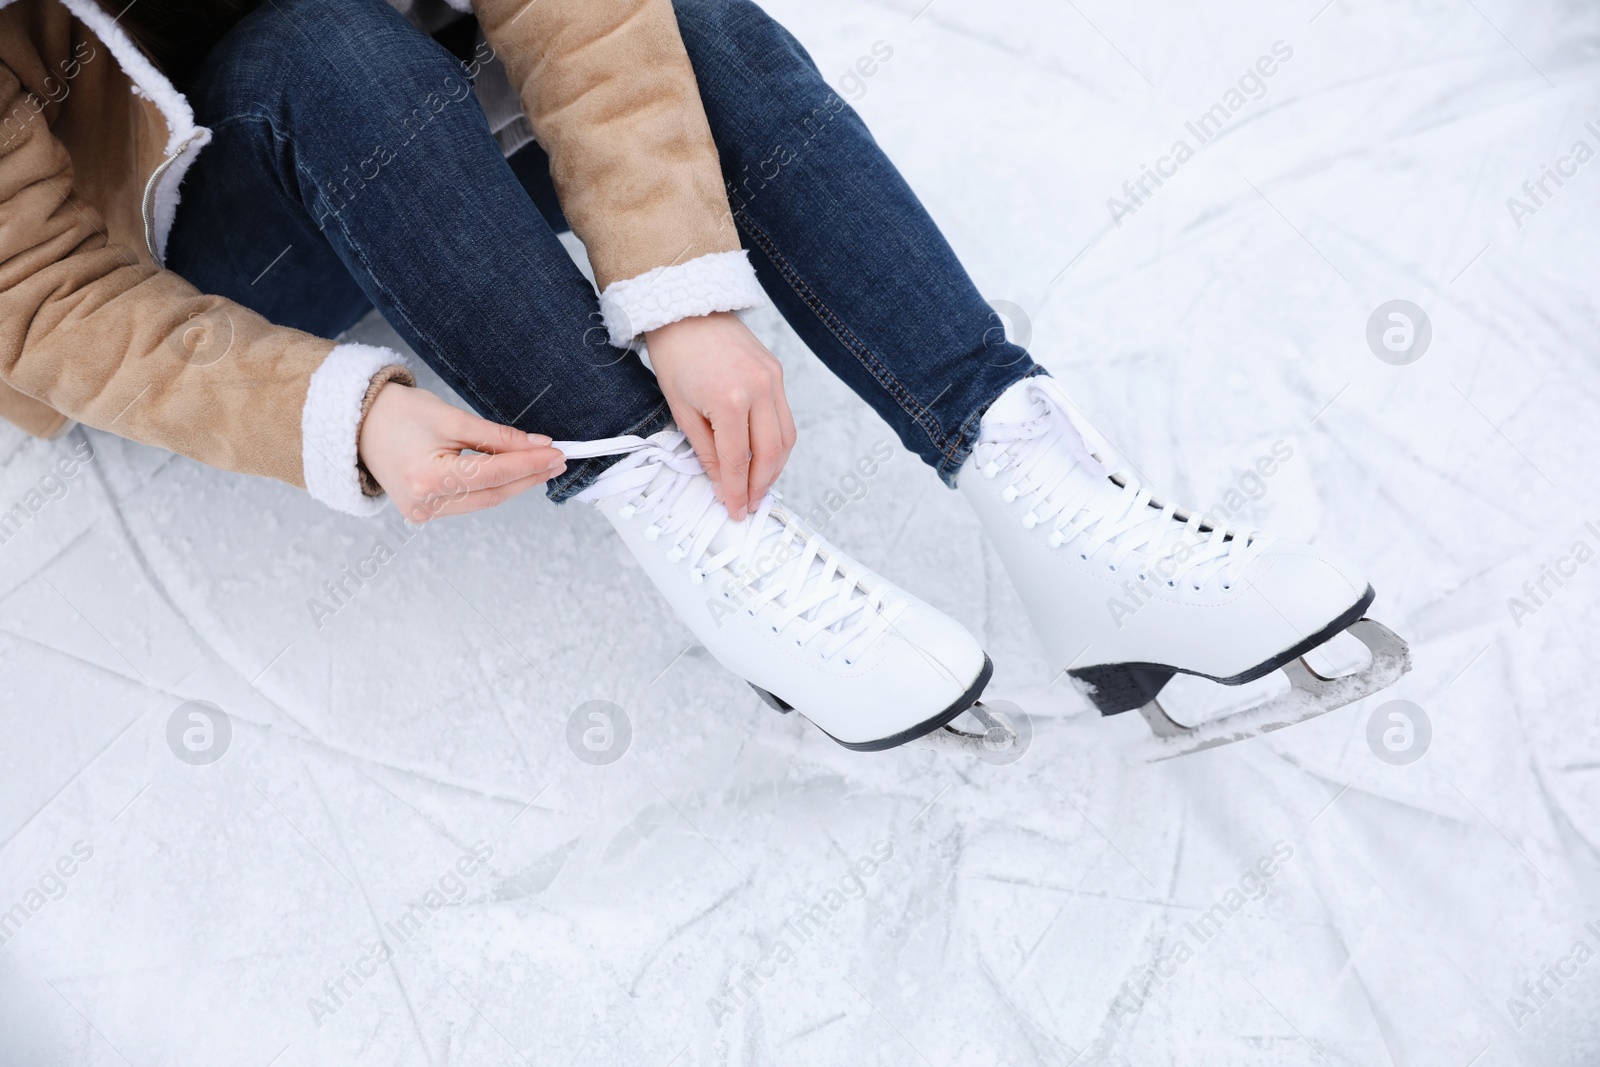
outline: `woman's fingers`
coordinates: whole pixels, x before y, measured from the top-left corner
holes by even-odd
[[[788,456],[788,449],[784,444],[779,412],[775,405],[763,405],[752,410],[750,418],[750,442],[752,458],[749,476],[748,498],[751,503],[758,503],[774,483]]]
[[[506,486],[539,484],[557,476],[565,470],[565,458],[556,448],[540,447],[522,451],[503,452],[498,454],[471,453],[441,457],[423,485],[417,486],[410,500],[402,504],[398,498],[396,503],[411,521],[421,523],[442,515],[456,514],[489,506],[489,497]],[[480,502],[471,507],[463,507],[461,502],[472,497],[479,497]],[[515,493],[499,497],[505,500]]]
[[[451,461],[451,485],[445,487],[450,490],[458,488],[470,491],[490,489],[542,472],[551,477],[565,469],[565,456],[557,450],[547,446],[521,451],[502,452],[497,454],[472,453],[460,455]]]
[[[510,426],[490,421],[466,411],[450,407],[445,429],[458,445],[480,452],[502,453],[549,447],[551,440],[548,436],[528,433]]]
[[[565,468],[565,457],[551,446],[550,438],[490,421],[449,404],[425,390],[390,382],[381,390],[368,411],[358,438],[358,455],[368,471],[388,493],[398,511],[412,522],[421,523],[442,515],[480,510],[559,475]]]
[[[685,434],[713,485],[718,499],[723,499],[716,444],[710,423],[696,412],[686,416],[674,409],[673,415],[678,427]]]
[[[784,464],[797,441],[797,428],[787,401],[786,394],[780,386],[776,397],[778,414],[784,452]]]
[[[734,314],[720,312],[681,319],[645,333],[653,369],[681,429],[686,433],[721,500],[735,520],[744,517],[753,499],[766,490],[784,463],[795,436],[793,420],[783,395],[782,365]],[[750,450],[754,441],[758,454],[753,468]]]
[[[725,422],[714,426],[716,452],[724,505],[735,522],[746,517],[750,494],[751,455],[750,450],[750,418],[748,410],[737,410]]]
[[[434,517],[465,514],[494,507],[516,496],[549,480],[553,473],[543,472],[497,486],[438,499],[435,503],[438,510],[431,510],[428,517]]]

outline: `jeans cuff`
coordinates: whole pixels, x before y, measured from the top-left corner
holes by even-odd
[[[1017,382],[1036,375],[1048,375],[1046,369],[1030,360],[1018,364],[1018,372],[982,400],[963,423],[952,448],[946,452],[942,452],[936,471],[946,486],[953,489],[957,487],[957,476],[974,449],[981,433],[981,417],[998,397]]]
[[[608,468],[623,456],[601,456],[582,460],[568,468],[566,472],[547,484],[547,498],[557,504],[563,503],[592,484]],[[630,427],[621,430],[615,436],[632,435],[647,437],[668,427],[673,421],[668,403],[664,399],[646,417]]]

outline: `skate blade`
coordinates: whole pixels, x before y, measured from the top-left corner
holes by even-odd
[[[984,730],[977,732],[948,724],[923,736],[915,743],[944,752],[975,756],[987,763],[1001,765],[1016,762],[1030,745],[1032,733],[1031,721],[1019,708],[1007,701],[1001,701],[992,706],[979,702],[966,709],[966,713],[974,717]]]
[[[1388,687],[1411,669],[1410,649],[1404,640],[1380,623],[1363,617],[1343,631],[1359,639],[1371,652],[1371,662],[1363,671],[1330,680],[1312,670],[1302,656],[1281,667],[1291,686],[1289,692],[1255,707],[1188,728],[1170,718],[1156,698],[1138,709],[1155,736],[1139,744],[1134,752],[1145,762],[1156,762],[1234,743],[1291,726],[1329,713]]]

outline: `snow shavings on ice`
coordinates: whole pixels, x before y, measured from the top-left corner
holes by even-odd
[[[1122,758],[1144,727],[1134,714],[1100,722],[1041,657],[1006,578],[961,501],[899,447],[831,521],[828,537],[971,627],[997,664],[992,691],[1033,715],[1032,748],[1009,767],[925,750],[856,755],[768,707],[691,643],[594,514],[532,498],[409,534],[327,511],[300,494],[81,429],[51,443],[0,430],[0,507],[43,501],[0,550],[0,1062],[97,1065],[756,1064],[1586,1065],[1600,1061],[1600,733],[1595,722],[1600,570],[1572,546],[1600,547],[1597,303],[1600,162],[1570,163],[1576,141],[1600,147],[1600,13],[1577,0],[1375,3],[1058,4],[1040,0],[769,0],[895,156],[988,295],[1024,309],[1036,352],[1143,476],[1200,507],[1235,496],[1242,520],[1327,544],[1370,567],[1378,617],[1411,642],[1417,667],[1390,692],[1271,737],[1151,767]],[[890,435],[766,310],[750,319],[786,365],[802,438],[781,488],[807,511]],[[1432,319],[1432,347],[1409,367],[1381,363],[1366,346],[1368,316],[1392,299],[1414,300]],[[1412,700],[1432,721],[1431,749],[1409,766],[1380,761],[1366,742],[1369,715],[1388,699]],[[595,699],[623,708],[633,731],[627,755],[608,766],[580,761],[567,741],[569,715]],[[189,700],[223,709],[232,733],[220,761],[192,766],[173,755],[168,720]],[[1188,129],[1281,42],[1291,52],[1203,146]],[[1171,175],[1129,213],[1107,204],[1166,156]],[[1244,477],[1281,440],[1293,450],[1269,479]],[[1529,200],[1547,165],[1577,173]],[[354,339],[395,341],[376,321]]]

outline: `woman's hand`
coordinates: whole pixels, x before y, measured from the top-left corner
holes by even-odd
[[[727,312],[677,321],[646,334],[650,360],[678,427],[683,430],[717,489],[718,497],[736,521],[745,517],[748,508],[766,494],[787,461],[796,439],[796,429],[784,394],[782,366],[737,317]]]
[[[358,447],[362,462],[408,520],[418,524],[440,515],[460,514],[492,507],[565,471],[565,456],[550,446],[550,438],[487,421],[453,406],[427,391],[390,382],[379,391],[363,422]],[[486,454],[461,454],[463,449]]]

